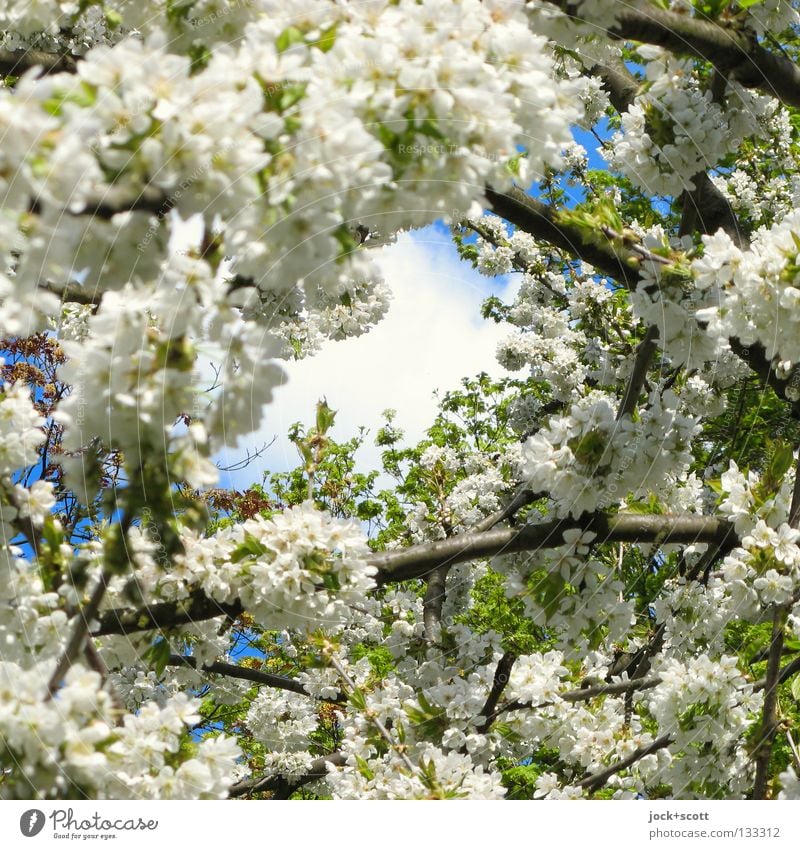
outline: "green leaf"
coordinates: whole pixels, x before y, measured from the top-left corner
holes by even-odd
[[[230,556],[231,562],[236,563],[240,562],[245,559],[251,557],[259,558],[267,554],[270,550],[261,544],[253,537],[248,535],[243,542],[232,551]]]
[[[325,435],[333,424],[337,413],[329,407],[326,400],[323,399],[317,403],[316,418],[316,427],[318,434]]]
[[[305,95],[306,89],[306,84],[295,84],[282,87],[277,102],[278,108],[281,112],[285,111],[293,106]]]
[[[364,759],[357,755],[355,757],[358,771],[363,777],[369,781],[374,779],[375,775]]]
[[[782,440],[775,443],[774,452],[769,465],[769,474],[777,481],[781,481],[791,466],[793,459],[793,453],[792,446]]]
[[[359,503],[356,508],[356,517],[364,522],[377,517],[382,513],[382,506],[379,502],[372,500],[366,500]]]
[[[438,140],[443,140],[446,138],[436,124],[431,119],[427,119],[421,123],[417,128],[417,132],[424,136]]]
[[[294,44],[299,43],[304,41],[304,36],[301,30],[293,26],[289,26],[279,35],[276,41],[276,48],[280,54],[290,48]]]
[[[795,677],[791,685],[791,693],[793,697],[796,701],[800,702],[800,677]]]
[[[337,25],[336,23],[322,33],[316,43],[316,45],[321,52],[328,52],[334,46],[336,38]]]
[[[335,572],[327,572],[322,575],[322,582],[325,589],[335,592],[339,591],[341,589],[341,585],[337,575]]]
[[[163,638],[158,640],[145,652],[144,657],[149,663],[159,677],[163,674],[168,663],[171,652],[169,642]]]
[[[352,706],[358,710],[366,710],[366,700],[364,694],[359,690],[354,690],[349,694],[348,700]]]

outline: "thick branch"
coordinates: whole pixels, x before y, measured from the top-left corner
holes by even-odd
[[[149,605],[135,611],[125,608],[106,611],[99,617],[100,625],[93,633],[94,637],[112,634],[127,634],[147,630],[175,627],[197,621],[202,621],[220,616],[235,617],[243,612],[242,606],[238,601],[231,603],[221,603],[209,598],[201,591],[195,591],[186,599]]]
[[[641,247],[634,246],[617,249],[611,244],[622,239],[607,228],[603,234],[608,240],[604,245],[599,236],[591,240],[580,228],[560,219],[558,211],[515,188],[506,193],[499,193],[487,187],[486,196],[494,212],[531,235],[568,252],[573,256],[591,264],[601,272],[613,278],[631,290],[635,290],[640,281],[638,266],[642,260],[649,260],[669,266],[670,262],[666,257],[651,254]],[[778,378],[765,354],[764,347],[756,343],[746,348],[734,337],[729,342],[733,351],[766,383],[771,386],[781,399],[786,400],[787,382]],[[800,403],[794,401],[791,406],[792,416],[800,419]]]
[[[444,565],[432,571],[427,580],[427,586],[423,601],[423,618],[426,640],[432,644],[438,643],[441,635],[441,616],[446,594],[446,580],[450,565]]]
[[[497,715],[497,705],[510,679],[511,674],[517,655],[511,652],[505,652],[497,664],[493,680],[493,686],[479,715],[485,718],[485,723],[481,729],[482,733],[487,733],[494,719]]]
[[[642,10],[621,2],[615,12],[616,23],[606,30],[608,36],[615,39],[658,45],[678,54],[689,55],[708,61],[717,69],[746,87],[759,89],[789,105],[800,106],[800,69],[789,59],[782,55],[772,53],[761,46],[750,32],[658,8],[653,4]],[[563,8],[563,0],[546,0],[551,4]]]
[[[692,177],[696,189],[692,193],[684,192],[682,197],[683,211],[679,235],[689,234],[695,230],[705,234],[712,234],[721,228],[739,248],[746,249],[748,242],[748,237],[741,227],[737,216],[726,197],[717,187],[706,172],[702,172]]]
[[[638,81],[628,69],[621,58],[612,58],[604,63],[598,63],[587,69],[590,75],[599,77],[602,82],[602,87],[608,94],[610,102],[619,113],[626,112],[633,103],[635,98],[639,91],[640,85]]]
[[[586,514],[576,519],[568,518],[514,528],[506,528],[469,534],[399,550],[377,554],[368,561],[379,570],[376,579],[379,585],[429,576],[434,569],[476,559],[562,546],[564,531],[577,528],[596,533],[598,542],[629,542],[651,544],[692,543],[703,542],[723,545],[735,536],[733,526],[723,519],[696,515],[647,515],[623,514]],[[172,627],[219,616],[235,617],[244,612],[240,602],[222,603],[210,599],[201,591],[194,591],[187,599],[150,605],[139,610],[117,609],[106,611],[100,618],[100,626],[92,635],[124,634],[147,630]]]
[[[617,412],[617,421],[626,415],[631,415],[637,406],[639,397],[643,388],[651,362],[658,348],[657,342],[659,335],[658,328],[654,325],[649,325],[644,337],[636,348],[636,353],[632,370]]]
[[[747,348],[736,338],[730,338],[729,343],[734,353],[747,364],[750,368],[762,381],[766,385],[770,386],[781,399],[789,401],[785,394],[788,387],[788,382],[780,379],[774,370],[771,363],[766,357],[765,348],[759,343],[753,343]],[[800,418],[800,402],[791,401],[790,411],[794,418]]]
[[[743,234],[737,217],[727,199],[704,171],[693,177],[695,191],[684,194],[684,214],[681,221],[681,234],[690,233],[696,228],[702,233],[713,234],[720,228],[729,235],[737,246],[744,247],[746,238]],[[598,63],[588,69],[588,73],[600,79],[612,105],[621,115],[632,106],[640,88],[639,82],[628,69],[621,58],[613,58],[604,63]],[[715,80],[724,79],[723,75],[716,73]]]
[[[584,233],[577,227],[561,220],[558,211],[514,187],[506,192],[498,192],[487,186],[486,197],[492,211],[531,235],[565,251],[586,262],[633,290],[639,282],[638,257],[632,252],[622,256],[609,244],[587,241]]]
[[[83,291],[77,285],[67,285],[60,288],[55,288],[48,284],[40,284],[39,289],[53,294],[62,299],[62,303],[75,303],[87,306],[98,307],[102,298],[102,292],[97,292],[93,295]]]
[[[756,770],[753,791],[753,799],[767,799],[769,772],[775,735],[778,725],[777,713],[778,703],[778,689],[780,681],[780,663],[784,638],[784,627],[788,611],[786,607],[780,606],[774,610],[772,636],[766,674],[765,692],[761,726],[754,751]]]
[[[104,220],[111,220],[114,216],[124,213],[142,212],[149,213],[159,219],[163,219],[175,205],[174,197],[161,194],[142,194],[134,199],[122,203],[116,204],[105,201],[90,201],[78,210],[62,210],[63,214],[86,216],[90,216]],[[31,214],[41,215],[43,211],[43,205],[37,200],[30,204],[29,210]]]
[[[471,534],[376,555],[370,562],[378,568],[377,580],[380,584],[423,577],[439,566],[487,557],[557,547],[563,544],[563,534],[566,530],[578,528],[596,533],[599,542],[631,542],[665,544],[669,543],[722,542],[734,534],[729,522],[714,517],[690,515],[683,516],[627,514],[608,515],[602,514],[586,514],[576,519],[569,518],[515,528],[496,529],[485,533]]]
[[[607,695],[620,695],[654,688],[660,684],[662,680],[658,675],[647,678],[638,678],[611,683],[579,688],[559,695],[559,700],[574,703],[589,701],[594,698]],[[505,705],[495,712],[495,716],[503,713],[529,709],[534,710],[552,706],[555,702],[551,701],[534,704],[520,701],[513,701]]]
[[[21,49],[16,51],[0,50],[0,76],[4,77],[13,76],[20,76],[33,67],[40,67],[43,74],[49,74],[63,72],[75,72],[77,64],[77,57],[66,53],[52,53],[41,51]]]

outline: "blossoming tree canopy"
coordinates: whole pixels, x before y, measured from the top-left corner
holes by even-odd
[[[800,796],[800,477],[796,474],[800,427],[800,12],[789,0],[393,0],[0,2],[0,251],[0,369],[0,798],[795,798]],[[334,412],[321,401],[312,424],[291,430],[300,464],[242,492],[219,489],[218,453],[268,420],[283,360],[314,354],[324,340],[363,334],[380,322],[391,298],[372,258],[395,234],[439,221],[451,225],[455,250],[487,276],[513,275],[519,284],[511,304],[491,297],[483,312],[510,331],[497,353],[508,377],[472,376],[444,396],[424,441],[408,445],[390,412],[377,435],[382,468],[360,471],[353,456],[365,437],[333,439]]]

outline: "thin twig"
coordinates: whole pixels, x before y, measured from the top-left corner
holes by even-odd
[[[588,701],[599,696],[625,694],[636,691],[641,691],[654,688],[660,684],[662,679],[656,675],[649,678],[642,678],[581,688],[563,693],[558,696],[558,700],[573,703]],[[507,704],[495,712],[495,716],[503,713],[527,709],[536,710],[554,705],[556,701],[550,701],[534,704],[518,701],[514,701]]]
[[[230,787],[228,795],[233,798],[256,793],[271,792],[273,800],[284,800],[289,798],[293,792],[303,786],[327,775],[329,764],[338,767],[343,766],[346,762],[346,757],[340,752],[334,752],[316,759],[312,762],[304,773],[295,776],[275,775],[240,781]]]
[[[800,754],[790,729],[787,729],[786,734],[788,744],[793,757],[796,771],[800,771]]]
[[[311,694],[306,690],[301,682],[289,677],[274,674],[251,668],[224,662],[216,662],[216,661],[199,666],[201,671],[249,681],[267,686],[292,692],[311,698]],[[174,654],[169,656],[167,666],[184,666],[194,669],[198,669],[197,658],[190,656]],[[337,697],[320,699],[322,701],[339,704],[346,700],[343,694],[337,694]]]
[[[798,458],[795,464],[795,478],[790,509],[788,519],[788,523],[791,527],[796,529],[800,523],[800,451]]]
[[[379,717],[373,712],[367,710],[366,715],[369,721],[373,724],[380,734],[388,744],[390,748],[396,752],[406,767],[410,770],[412,774],[419,776],[420,771],[407,756],[404,750],[404,746],[396,741]],[[329,652],[327,656],[331,664],[345,683],[350,693],[354,693],[358,690],[357,686],[349,676],[338,659],[333,652]]]
[[[524,507],[545,496],[545,493],[537,493],[533,492],[527,487],[523,485],[515,494],[508,504],[502,508],[476,524],[471,530],[472,533],[480,533],[488,531],[492,529],[497,525],[514,517],[518,511]]]
[[[646,746],[640,747],[628,756],[596,774],[588,776],[574,786],[588,790],[591,794],[603,787],[612,776],[633,765],[640,760],[647,756],[665,748],[673,742],[669,735],[663,735]]]

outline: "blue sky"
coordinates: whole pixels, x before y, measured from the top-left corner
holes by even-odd
[[[509,332],[480,316],[481,302],[492,293],[507,299],[513,297],[515,285],[503,278],[487,279],[459,259],[446,228],[434,225],[399,237],[398,242],[377,252],[376,258],[394,294],[388,314],[371,332],[361,337],[326,344],[316,356],[284,365],[288,381],[276,391],[273,403],[265,408],[262,428],[219,456],[220,465],[229,465],[269,441],[276,439],[264,455],[241,471],[225,475],[222,483],[240,488],[260,479],[264,470],[281,471],[297,466],[296,448],[285,437],[290,425],[297,421],[312,423],[316,401],[324,397],[338,413],[332,436],[340,441],[356,434],[360,425],[368,427],[374,437],[386,407],[398,410],[395,425],[405,430],[410,442],[421,438],[437,413],[433,391],[458,388],[461,377],[485,371],[495,375],[507,374],[495,361],[496,344]],[[360,467],[365,470],[378,466],[380,453],[368,439],[359,456]]]

